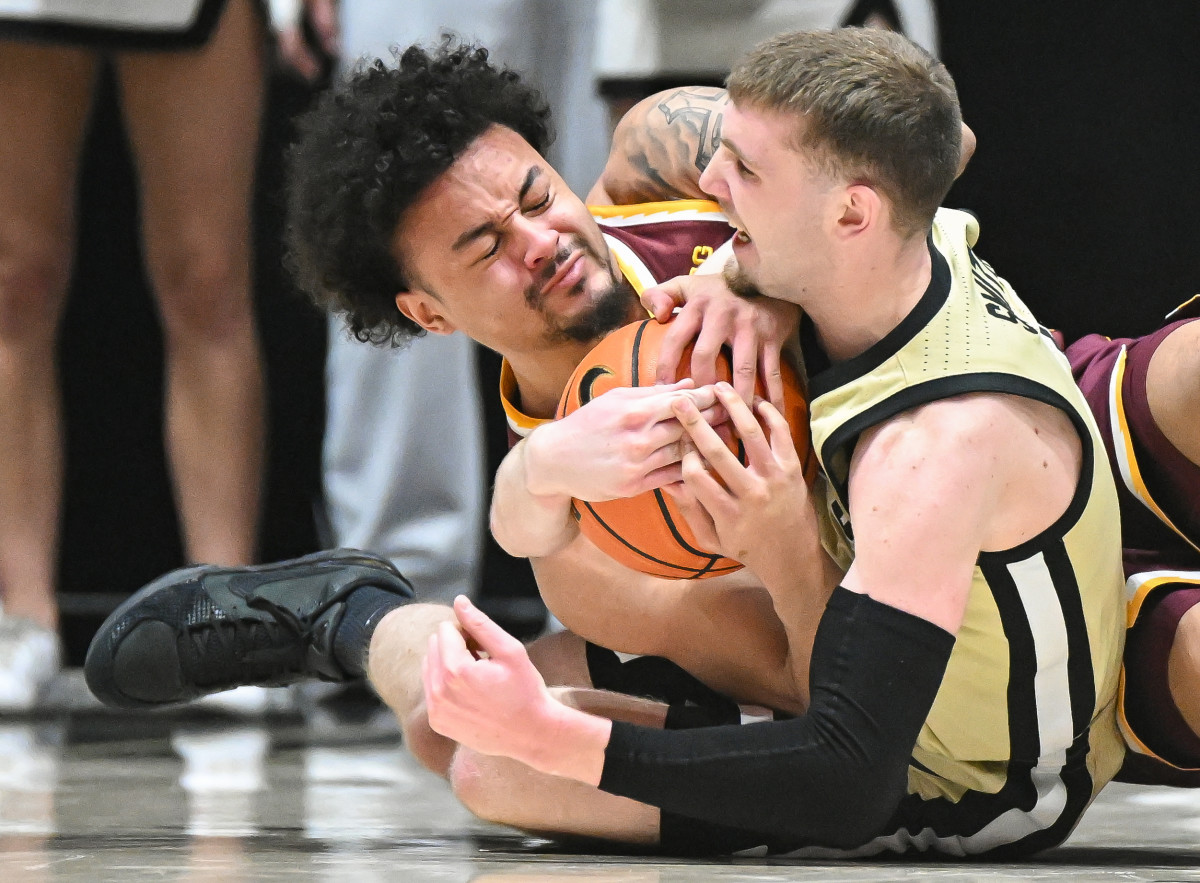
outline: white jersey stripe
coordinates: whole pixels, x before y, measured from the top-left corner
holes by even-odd
[[[604,226],[617,227],[636,226],[663,221],[675,222],[684,221],[707,221],[728,223],[727,218],[723,213],[715,211],[695,210],[672,210],[616,216],[608,216],[597,219]]]
[[[1033,641],[1036,664],[1034,685],[1040,744],[1039,762],[1029,775],[1038,796],[1032,810],[1008,809],[972,835],[940,835],[930,827],[913,834],[906,829],[879,838],[850,851],[811,847],[790,854],[800,857],[827,858],[865,857],[886,852],[902,853],[914,849],[960,856],[975,855],[1013,843],[1054,826],[1068,805],[1068,788],[1061,775],[1068,751],[1074,740],[1068,663],[1069,649],[1066,620],[1043,552],[1006,566],[1019,595]]]
[[[1033,557],[1008,566],[1026,612],[1034,641],[1037,667],[1034,682],[1035,699],[1039,718],[1039,732],[1042,755],[1052,754],[1061,761],[1074,739],[1069,681],[1067,672],[1068,650],[1067,627],[1054,584],[1043,554],[1039,553]]]

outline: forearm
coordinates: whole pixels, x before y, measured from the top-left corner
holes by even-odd
[[[530,484],[528,453],[531,438],[520,441],[506,456],[497,472],[490,514],[490,529],[496,541],[506,552],[516,557],[544,557],[563,549],[579,533],[571,513],[571,496],[563,493],[532,490]]]
[[[599,786],[604,790],[702,820],[758,832],[795,843],[855,847],[876,834],[892,814],[906,790],[908,759],[939,687],[953,644],[952,635],[926,621],[842,589],[833,599],[814,648],[813,700],[810,712],[793,720],[682,731],[661,731],[613,723]]]
[[[761,580],[773,603],[774,611],[786,633],[789,652],[789,667],[798,692],[807,698],[810,676],[811,652],[817,628],[832,593],[845,574],[823,547],[814,521],[811,531],[797,531],[788,543],[781,543],[778,556],[750,568]]]
[[[709,87],[682,87],[657,93],[639,102],[618,123],[607,163],[600,179],[588,195],[589,204],[626,204],[682,198],[708,198],[699,187],[699,178],[718,146],[724,110],[728,100],[724,89]]]
[[[667,658],[709,687],[737,701],[768,706],[796,714],[808,705],[807,671],[812,642],[811,633],[803,645],[789,646],[788,636],[775,611],[770,597],[747,570],[706,580],[669,580],[629,571],[602,553],[581,536],[560,553],[532,561],[540,592],[550,611],[572,632],[593,643],[617,652]],[[803,683],[798,683],[792,657],[802,661]]]
[[[518,759],[544,772],[568,777],[691,818],[761,834],[779,843],[856,847],[880,832],[905,794],[910,754],[936,695],[953,646],[953,636],[927,621],[841,588],[831,600],[813,651],[813,702],[809,713],[791,720],[679,730],[662,730],[602,719],[555,702],[541,708],[531,730],[539,735],[522,741]]]

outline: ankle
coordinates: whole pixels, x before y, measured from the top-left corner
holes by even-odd
[[[345,599],[345,613],[338,625],[333,637],[333,649],[335,658],[348,674],[357,677],[365,677],[367,673],[367,657],[373,636],[379,624],[392,612],[409,603],[409,599],[371,585],[366,585],[356,589]]]

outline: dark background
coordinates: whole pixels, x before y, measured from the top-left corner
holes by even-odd
[[[1153,329],[1164,314],[1200,289],[1200,4],[1191,0],[1094,0],[968,2],[943,0],[939,4],[943,59],[956,80],[965,118],[978,136],[978,151],[945,204],[975,210],[982,224],[977,252],[1005,277],[1045,324],[1063,330],[1070,339],[1092,331],[1120,337]]]
[[[1013,284],[1045,324],[1062,329],[1069,338],[1096,330],[1115,336],[1148,331],[1166,311],[1200,289],[1200,4],[1192,0],[1137,2],[945,1],[939,4],[943,58],[956,79],[966,118],[979,138],[977,154],[946,202],[978,213],[983,231],[977,251]],[[154,311],[140,267],[132,173],[109,86],[101,94],[82,176],[79,256],[60,347],[68,447],[60,577],[64,606],[91,593],[127,593],[184,561],[165,471],[161,432],[161,348]],[[257,205],[257,300],[269,382],[270,434],[260,554],[264,561],[298,555],[320,547],[316,524],[323,407],[324,320],[291,288],[280,267],[280,156],[290,134],[290,117],[309,101],[310,91],[293,79],[277,75],[270,87]],[[500,558],[493,547],[485,564],[484,594],[521,599],[528,594],[528,571]],[[72,661],[77,662],[100,617],[67,614],[63,623]],[[492,460],[503,452],[503,426],[493,422]]]

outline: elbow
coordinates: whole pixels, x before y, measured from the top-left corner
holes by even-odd
[[[555,519],[552,524],[548,521],[533,531],[524,525],[526,520],[510,512],[506,512],[493,501],[489,514],[489,529],[495,541],[508,555],[518,558],[540,558],[547,557],[563,550],[575,537],[577,530],[568,506],[562,519]]]
[[[862,774],[836,784],[831,783],[830,788],[836,810],[828,813],[828,824],[821,840],[822,845],[839,849],[852,849],[863,846],[875,838],[887,833],[888,824],[893,818],[907,789],[907,763],[897,772],[885,772],[875,767],[863,770]]]
[[[517,529],[515,519],[506,517],[493,502],[489,514],[489,529],[493,538],[503,551],[514,558],[523,558],[540,557],[546,553],[539,548],[537,543],[532,542],[530,536]]]
[[[514,557],[529,557],[521,551],[515,538],[506,527],[505,520],[500,513],[494,499],[489,511],[489,530],[493,538],[503,551]]]

